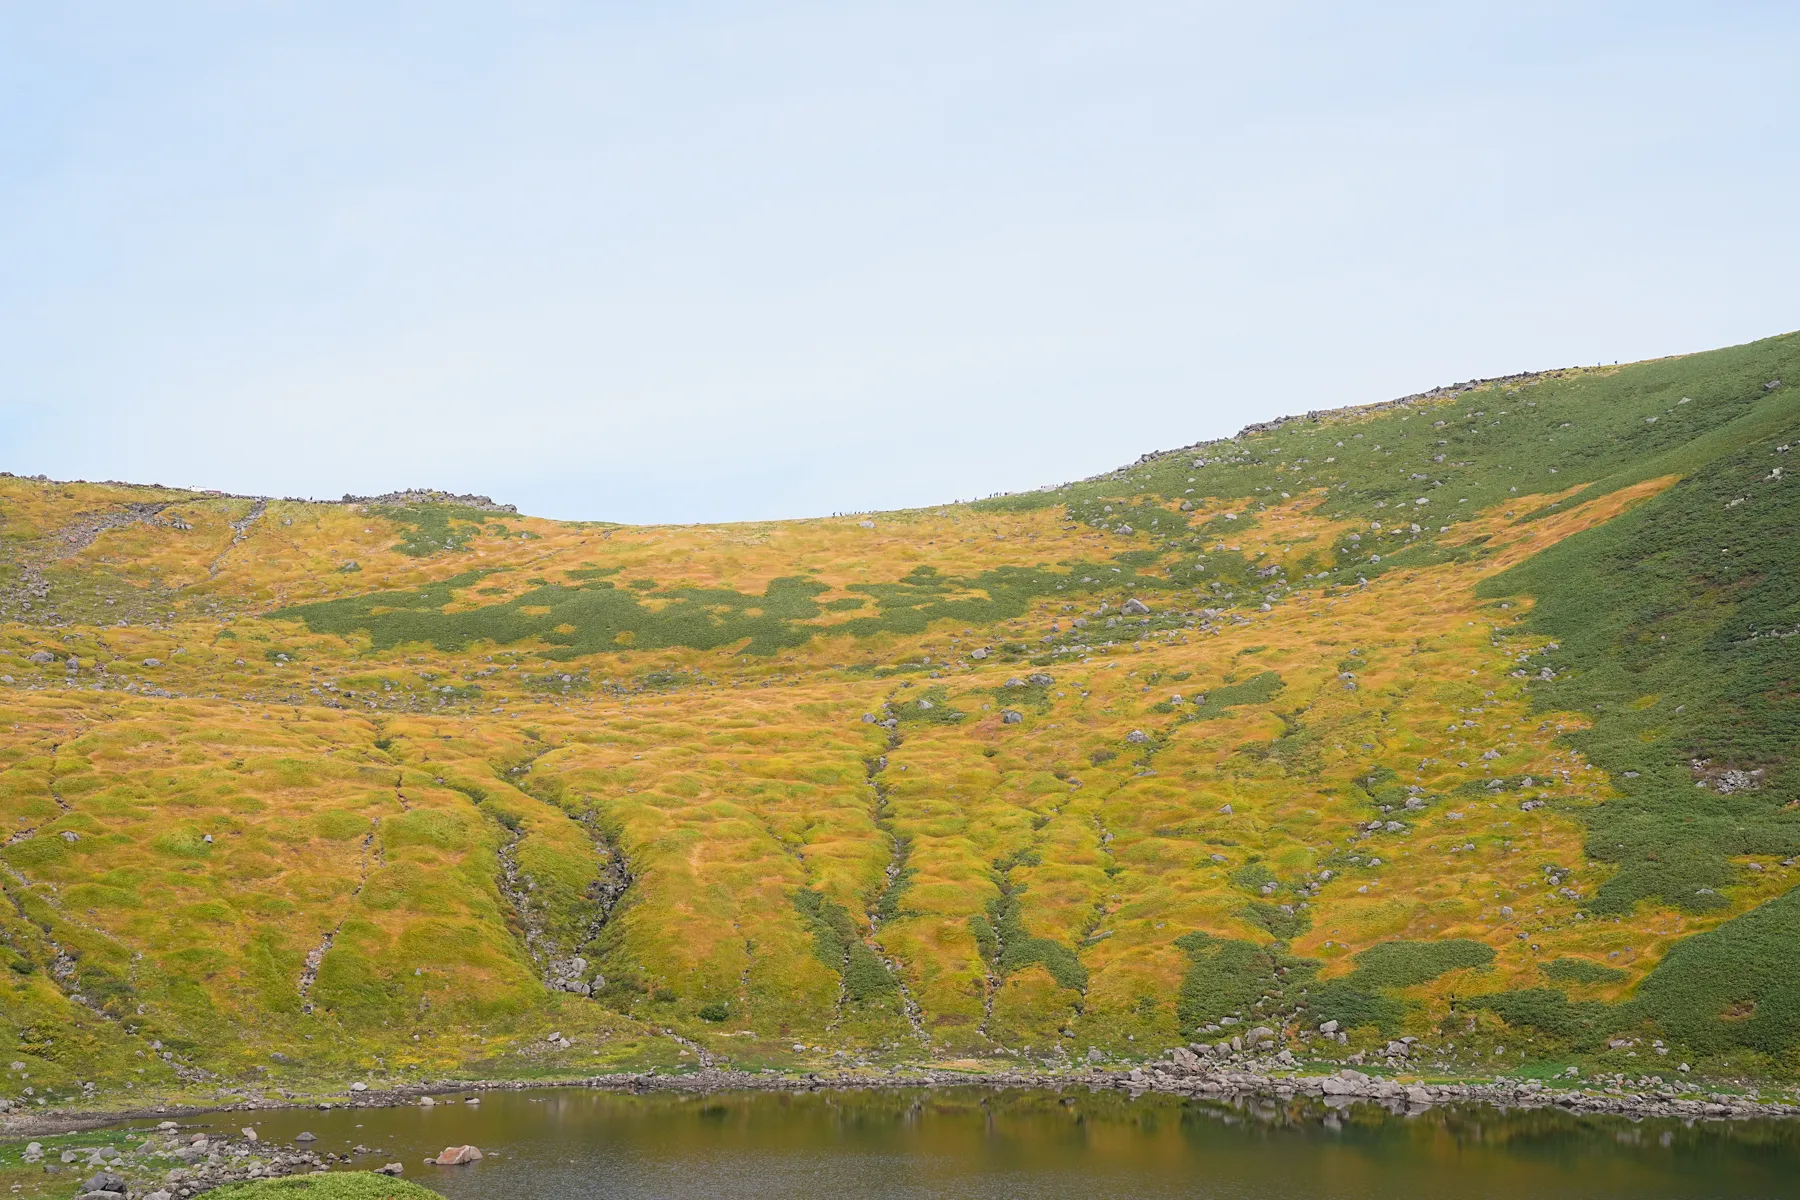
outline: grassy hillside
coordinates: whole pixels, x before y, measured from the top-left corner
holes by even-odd
[[[742,1066],[1132,1057],[1248,1023],[1344,1029],[1334,1055],[1414,1035],[1450,1070],[1567,1061],[1789,1074],[1800,1068],[1800,920],[1789,894],[1800,849],[1800,518],[1788,452],[1799,436],[1800,336],[1701,355],[1455,386],[1368,409],[1311,413],[1036,494],[872,516],[717,526],[642,527],[535,520],[463,497],[312,503],[0,477],[0,1044],[15,1046],[0,1096],[60,1105],[458,1074],[533,1077],[714,1059]]]

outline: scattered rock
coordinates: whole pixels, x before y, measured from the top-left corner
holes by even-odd
[[[433,1162],[438,1166],[462,1165],[480,1161],[483,1157],[482,1152],[472,1144],[445,1148]]]
[[[589,997],[596,985],[585,978],[588,966],[587,960],[579,955],[552,960],[548,965],[547,985],[553,990]],[[559,1034],[547,1040],[556,1041],[561,1039]],[[873,720],[873,714],[865,715],[865,720]]]
[[[1150,741],[1149,736],[1141,730],[1134,729],[1126,735],[1125,740],[1130,743],[1137,744],[1144,744]]]
[[[303,1131],[294,1139],[298,1142],[311,1142],[317,1140],[315,1135],[307,1131]]]
[[[401,1163],[390,1163],[375,1169],[374,1173],[392,1177],[400,1177],[403,1173],[403,1167]]]
[[[1002,713],[1002,723],[1008,725],[1018,724],[1022,722],[1023,718],[1021,713],[1015,710],[1004,710]]]
[[[1146,615],[1151,612],[1150,608],[1140,599],[1134,597],[1126,600],[1122,608],[1122,612],[1128,615]]]

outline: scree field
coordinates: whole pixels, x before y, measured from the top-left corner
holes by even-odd
[[[1408,1037],[1413,1069],[1451,1075],[1590,1067],[1782,1079],[1800,1071],[1800,488],[1800,334],[1705,354],[1456,385],[1370,408],[1307,413],[1067,485],[979,502],[818,520],[669,527],[536,520],[475,498],[419,492],[330,504],[9,476],[0,479],[0,1091],[8,1105],[93,1108],[340,1089],[351,1079],[555,1078],[714,1061],[747,1069],[1121,1062],[1264,1023],[1320,1063],[1373,1053]]]

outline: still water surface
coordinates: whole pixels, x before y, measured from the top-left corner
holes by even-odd
[[[837,1200],[872,1198],[1196,1197],[1221,1200],[1528,1200],[1800,1197],[1800,1124],[1775,1122],[1701,1124],[1595,1119],[1470,1107],[1397,1117],[1371,1105],[1335,1111],[1313,1103],[1235,1105],[1154,1095],[1131,1099],[1117,1093],[969,1090],[799,1094],[629,1095],[569,1089],[485,1094],[477,1107],[446,1097],[437,1107],[265,1113],[257,1119],[263,1138],[287,1142],[304,1130],[317,1135],[316,1149],[346,1154],[357,1144],[386,1153],[357,1158],[359,1167],[401,1160],[408,1176],[459,1200],[695,1198],[819,1196]],[[491,1156],[479,1165],[436,1169],[421,1162],[447,1145],[475,1143]],[[221,1114],[200,1123],[235,1130],[247,1114]]]

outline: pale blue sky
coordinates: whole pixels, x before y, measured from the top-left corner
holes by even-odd
[[[1373,401],[1466,377],[1703,349],[1800,327],[1799,5],[1732,3],[845,3],[29,3],[0,0],[0,470],[328,497],[417,485],[486,492],[540,515],[645,521],[759,518],[927,503],[1063,481],[1288,411]]]

